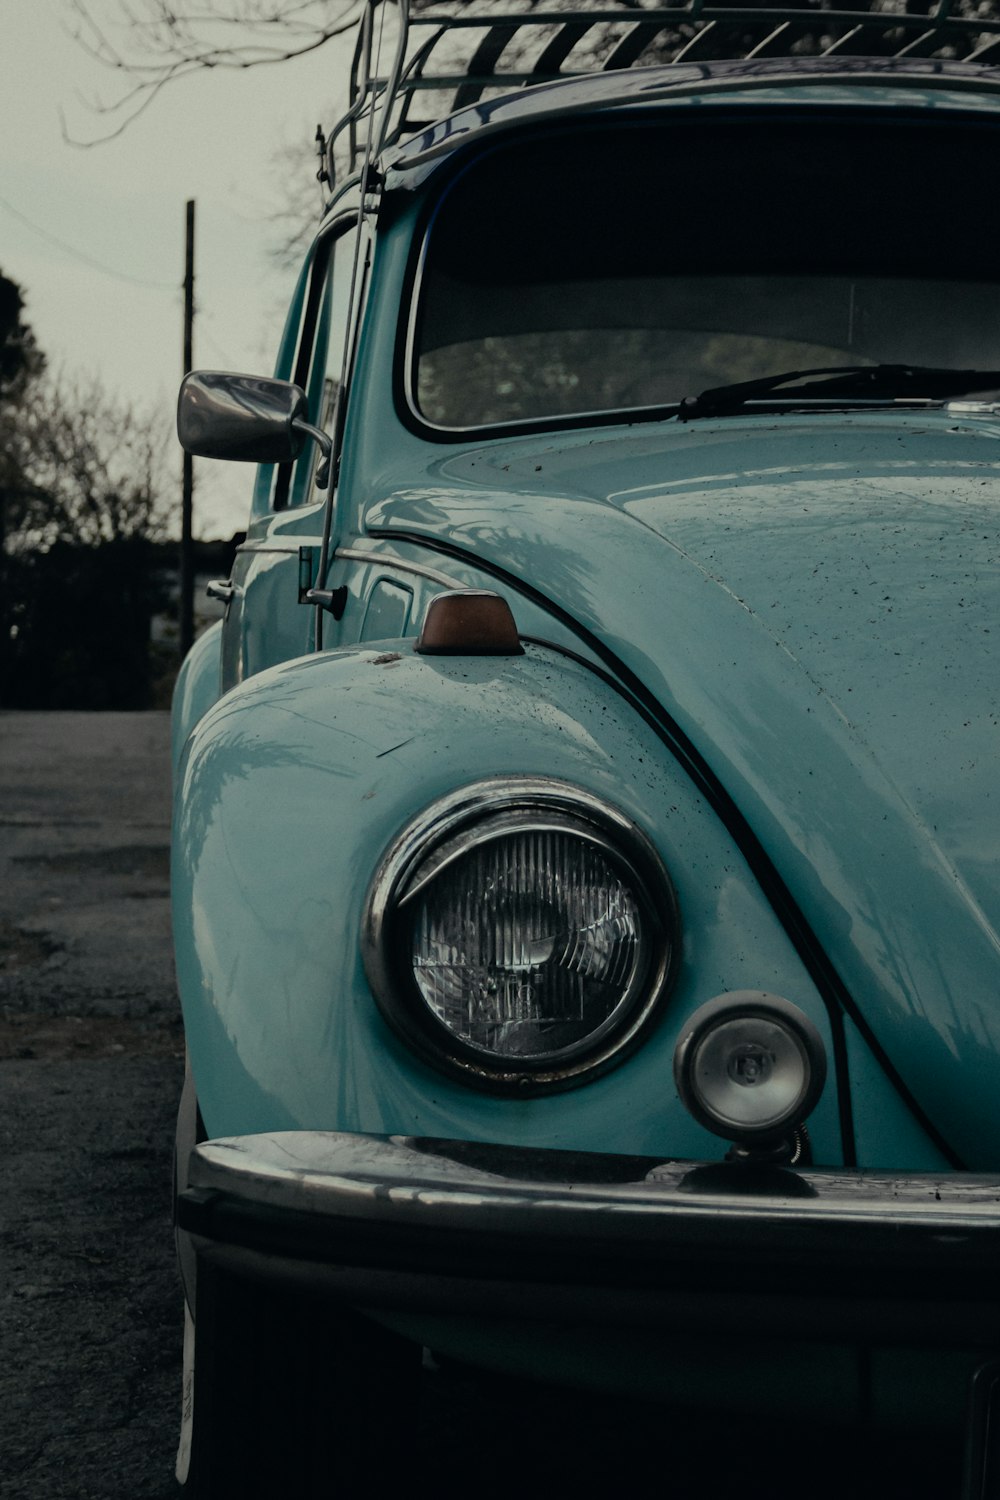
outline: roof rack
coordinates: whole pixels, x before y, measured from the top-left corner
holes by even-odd
[[[599,72],[663,64],[768,58],[878,58],[942,60],[1000,66],[1000,0],[856,0],[844,7],[835,0],[788,0],[783,4],[697,0],[666,6],[643,0],[620,0],[584,5],[535,0],[498,6],[495,0],[457,0],[419,5],[412,0],[363,0],[351,73],[349,107],[327,140],[327,171],[332,184],[337,148],[351,173],[374,161],[385,146],[417,133],[455,110],[511,90]]]

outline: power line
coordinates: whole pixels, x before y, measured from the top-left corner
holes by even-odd
[[[108,266],[54,235],[34,222],[11,204],[4,198],[0,196],[0,205],[26,226],[41,237],[67,254],[94,269],[114,279],[127,282],[150,289],[178,291],[177,283],[152,280],[135,276]]]

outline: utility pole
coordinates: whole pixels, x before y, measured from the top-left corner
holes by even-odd
[[[194,581],[192,524],[193,504],[193,457],[185,451],[183,459],[182,506],[179,592],[179,641],[181,659],[189,651],[194,639],[193,597]],[[195,201],[189,199],[186,204],[183,359],[183,372],[186,376],[192,369],[193,359]]]

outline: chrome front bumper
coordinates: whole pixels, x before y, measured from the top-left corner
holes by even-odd
[[[822,1170],[697,1163],[412,1138],[296,1131],[209,1141],[195,1149],[177,1217],[201,1257],[241,1274],[300,1284],[363,1308],[658,1326],[685,1332],[1000,1349],[1000,1177]]]

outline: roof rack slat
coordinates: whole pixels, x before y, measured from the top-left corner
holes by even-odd
[[[677,63],[689,60],[691,54],[703,41],[711,39],[711,35],[717,24],[714,20],[710,20],[699,27],[675,55],[673,61]]]
[[[568,22],[560,28],[539,54],[534,71],[541,73],[558,73],[566,59],[572,51],[594,26],[594,22],[586,20]]]
[[[474,52],[469,64],[470,80],[457,89],[453,105],[456,110],[478,102],[484,89],[471,75],[496,75],[496,65],[503,53],[516,36],[520,28],[517,24],[504,21],[498,24],[492,25]]]
[[[821,56],[829,56],[837,54],[850,42],[864,30],[863,24],[858,24],[838,37],[833,38],[828,46],[823,49]]]
[[[603,65],[603,71],[630,68],[665,27],[660,23],[643,20],[637,22],[608,56]]]
[[[632,0],[519,9],[482,0],[473,10],[467,0],[440,0],[433,8],[410,14],[410,0],[362,0],[358,40],[352,64],[349,109],[330,135],[329,172],[333,179],[332,143],[346,141],[350,171],[357,171],[362,156],[426,127],[455,109],[479,102],[487,94],[661,61],[666,64],[774,58],[803,51],[813,57],[923,58],[946,51],[949,60],[983,66],[1000,64],[1000,0],[992,15],[961,14],[955,0],[903,0],[901,9],[874,9],[886,0],[861,0],[824,10],[825,0],[785,0],[728,4],[723,0],[685,0],[669,5]],[[387,71],[379,61],[375,18],[395,56]],[[420,94],[444,96],[423,110],[415,105]]]
[[[791,28],[792,22],[782,21],[765,37],[761,41],[748,51],[746,55],[748,60],[762,56],[770,44],[786,34]]]
[[[969,54],[965,61],[972,62],[981,62],[984,57],[994,53],[1000,59],[1000,36],[996,36],[983,43],[979,47]]]

